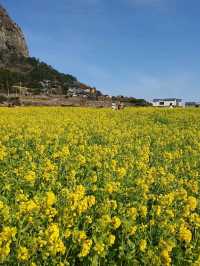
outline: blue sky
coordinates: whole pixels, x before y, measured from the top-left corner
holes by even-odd
[[[10,14],[21,27],[25,34],[30,50],[30,54],[50,64],[62,72],[73,74],[81,81],[96,87],[105,93],[115,95],[120,94],[149,99],[160,97],[178,97],[187,100],[200,100],[200,35],[199,31],[200,21],[199,11],[200,7],[200,0],[78,0],[16,0],[2,0],[1,2],[8,10]]]

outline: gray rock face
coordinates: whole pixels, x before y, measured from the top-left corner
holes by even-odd
[[[19,57],[28,57],[29,53],[27,45],[23,34],[21,29],[20,28],[10,17],[5,9],[0,5],[0,66],[4,66],[8,62],[10,57],[14,56]]]

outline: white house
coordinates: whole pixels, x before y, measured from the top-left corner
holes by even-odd
[[[182,107],[182,101],[181,99],[171,98],[166,98],[162,99],[154,99],[152,103],[154,107]]]

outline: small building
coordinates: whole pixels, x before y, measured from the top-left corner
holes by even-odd
[[[117,104],[116,103],[112,103],[112,108],[113,110],[117,110]]]
[[[200,103],[198,102],[186,102],[185,105],[185,107],[200,107]]]
[[[164,98],[162,99],[154,99],[152,104],[153,104],[154,107],[182,107],[182,101],[181,99],[171,98]]]
[[[32,94],[28,92],[28,88],[27,87],[23,87],[18,85],[13,85],[12,87],[13,93],[14,91],[16,95],[20,94],[18,95],[23,96],[31,95]]]
[[[67,95],[70,97],[70,96],[74,97],[87,94],[84,89],[77,87],[69,87]]]

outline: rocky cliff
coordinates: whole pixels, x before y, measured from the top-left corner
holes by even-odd
[[[21,29],[20,28],[10,17],[5,9],[0,5],[0,67],[3,67],[9,64],[10,58],[15,57],[28,57],[29,55],[28,48],[23,34]]]
[[[30,57],[27,45],[22,31],[18,25],[12,20],[5,9],[0,5],[0,93],[7,93],[8,87],[11,94],[16,92],[16,87],[22,87],[27,88],[29,92],[33,94],[48,93],[63,94],[67,94],[68,90],[74,88],[82,89],[90,91],[91,88],[88,86],[79,82],[76,77],[69,74],[61,73],[55,69],[51,66],[33,57]]]

